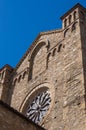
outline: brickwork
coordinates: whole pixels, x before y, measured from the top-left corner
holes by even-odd
[[[27,51],[14,70],[13,73],[12,84],[11,82],[9,94],[10,95],[9,100],[11,101],[10,104],[13,108],[20,112],[24,115],[28,107],[36,96],[40,93],[46,90],[50,91],[51,99],[51,103],[49,109],[43,119],[39,124],[40,125],[48,130],[85,130],[86,128],[86,73],[86,68],[85,70],[86,62],[86,44],[85,46],[86,38],[86,9],[79,4],[78,4],[74,6],[74,7],[61,17],[63,26],[62,29],[41,33],[33,43],[32,45]]]
[[[12,79],[13,73],[12,75],[13,69],[11,66],[7,65],[5,65],[0,71],[0,96],[1,98],[0,99],[9,104],[9,96],[10,86]]]

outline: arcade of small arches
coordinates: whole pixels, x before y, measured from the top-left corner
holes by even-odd
[[[62,43],[58,44],[60,45],[56,45],[58,46],[56,47],[51,51],[48,53],[47,58],[47,69],[48,67],[48,63],[52,56],[53,58],[55,55],[60,53],[65,47],[66,46]]]
[[[58,53],[59,54],[63,49],[64,47],[65,49],[65,45],[61,43],[60,43],[56,46],[58,47],[56,47],[50,51],[47,55],[46,62],[46,68],[44,69],[48,69],[48,64],[50,60],[51,55],[53,57]],[[27,69],[25,70],[19,74],[17,75],[16,76],[13,81],[13,85],[15,85],[15,84],[20,82],[21,80],[25,78],[26,74],[29,76],[32,72],[30,72],[31,68],[30,70],[30,66],[29,68],[25,68]],[[31,62],[31,66],[33,66],[32,63],[34,63],[30,61],[34,59],[32,59],[28,62]]]
[[[69,14],[68,18],[65,18],[64,23],[64,28],[65,28],[69,25],[74,21],[76,20],[77,16],[77,11],[74,11],[70,16]]]
[[[65,28],[71,24],[73,21],[74,23],[76,19],[77,20],[78,15],[77,11],[75,11],[67,17],[66,19],[65,17],[64,24],[64,28]],[[85,20],[85,16],[84,12],[80,11],[80,16],[82,20],[83,23]]]
[[[28,68],[26,68],[26,69],[15,77],[13,81],[13,85],[15,85],[15,84],[20,82],[22,78],[23,79],[24,79],[28,72]]]

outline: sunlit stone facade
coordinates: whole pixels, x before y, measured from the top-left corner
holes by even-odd
[[[56,30],[40,33],[36,39],[19,62],[15,68],[10,67],[9,65],[5,65],[0,71],[0,99],[9,105],[20,113],[21,113],[29,119],[47,130],[86,130],[86,8],[79,4],[77,4],[61,17],[62,23],[62,29]]]

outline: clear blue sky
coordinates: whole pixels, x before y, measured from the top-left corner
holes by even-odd
[[[56,29],[61,28],[61,24],[60,17],[61,16],[72,7],[77,3],[79,3],[86,7],[86,1],[84,0],[43,0],[0,0],[0,69],[3,65],[8,64],[9,64],[14,67],[16,66],[16,65],[24,54],[25,52],[40,32],[45,31],[52,30]]]

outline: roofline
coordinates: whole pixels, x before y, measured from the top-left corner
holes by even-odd
[[[66,12],[68,13],[66,13],[62,16],[60,18],[62,21],[64,17],[65,17],[71,12],[75,9],[79,7],[84,9],[86,12],[86,8],[79,3],[76,4],[76,5],[71,8],[71,9]]]
[[[7,64],[3,66],[0,70],[1,72],[4,68],[13,69],[11,70],[15,69],[11,66]]]
[[[59,33],[63,31],[63,29],[57,29],[59,30],[55,30],[51,31],[53,30],[45,32],[40,32],[36,38],[32,43],[31,45],[23,56],[18,63],[15,68],[14,71],[16,71],[19,66],[20,66],[24,59],[25,57],[26,59],[26,57],[30,51],[31,51],[33,47],[41,36],[44,35],[52,34],[55,33]]]
[[[36,39],[32,42],[31,46],[28,48],[26,52],[20,60],[16,66],[14,70],[15,72],[19,66],[20,66],[24,59],[25,57],[26,59],[26,57],[33,47],[33,46],[40,36],[40,34],[39,34]]]

